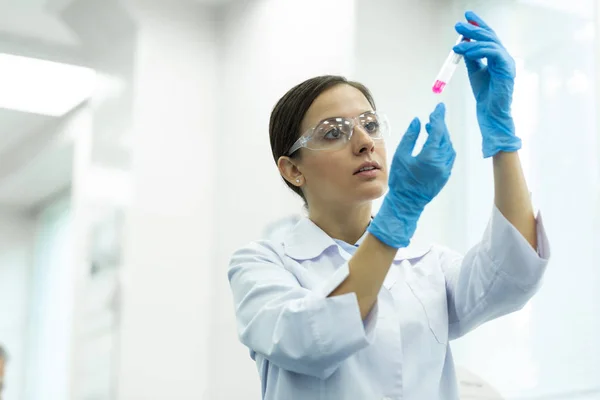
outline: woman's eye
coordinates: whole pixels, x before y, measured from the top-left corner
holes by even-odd
[[[340,139],[343,135],[343,134],[339,129],[335,128],[333,128],[326,132],[324,136],[325,139],[332,140]]]
[[[377,122],[373,121],[372,122],[368,122],[368,123],[364,125],[365,130],[370,134],[377,133],[378,129],[379,129],[379,125]]]

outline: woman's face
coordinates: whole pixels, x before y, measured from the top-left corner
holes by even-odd
[[[343,204],[357,204],[373,200],[383,195],[387,187],[387,168],[385,147],[382,139],[374,140],[361,126],[355,125],[351,139],[344,148],[333,151],[317,151],[304,148],[300,149],[302,153],[296,163],[303,180],[302,187],[309,203],[320,202]],[[304,117],[301,127],[301,132],[314,127],[326,118],[337,117],[353,118],[369,111],[374,111],[366,98],[361,91],[349,85],[341,84],[329,89],[316,98]],[[367,172],[358,172],[362,165],[368,162],[374,163],[378,168]]]

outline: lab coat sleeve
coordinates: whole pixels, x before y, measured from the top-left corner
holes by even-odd
[[[257,242],[236,251],[231,258],[228,276],[234,300],[239,338],[242,343],[282,369],[323,379],[332,375],[343,360],[372,343],[377,311],[376,307],[363,322],[361,316],[356,295],[352,293],[337,296],[327,297],[348,275],[348,264],[341,266],[333,276],[316,290],[309,290],[301,286],[293,273],[285,268],[278,253],[269,242]]]
[[[549,245],[540,213],[536,215],[538,247],[535,251],[516,228],[494,207],[493,213],[482,240],[463,257],[457,253],[447,250],[441,252],[441,263],[446,282],[449,328],[449,339],[458,338],[485,322],[521,309],[537,291],[541,283],[550,255]]]

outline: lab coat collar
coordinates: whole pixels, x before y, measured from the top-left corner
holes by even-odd
[[[329,236],[308,218],[304,216],[285,236],[283,240],[283,246],[287,255],[296,260],[307,260],[316,258],[321,255],[324,251],[332,247],[337,247],[335,240]],[[406,248],[399,249],[394,260],[399,261],[421,257],[431,250],[431,246],[415,246],[411,245]],[[368,233],[366,232],[358,241],[355,245],[360,245]]]

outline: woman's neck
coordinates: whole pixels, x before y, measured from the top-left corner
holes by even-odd
[[[371,220],[372,205],[370,201],[357,205],[345,205],[335,204],[328,207],[309,207],[309,219],[314,223],[332,238],[338,239],[350,244],[355,244],[364,233]]]

